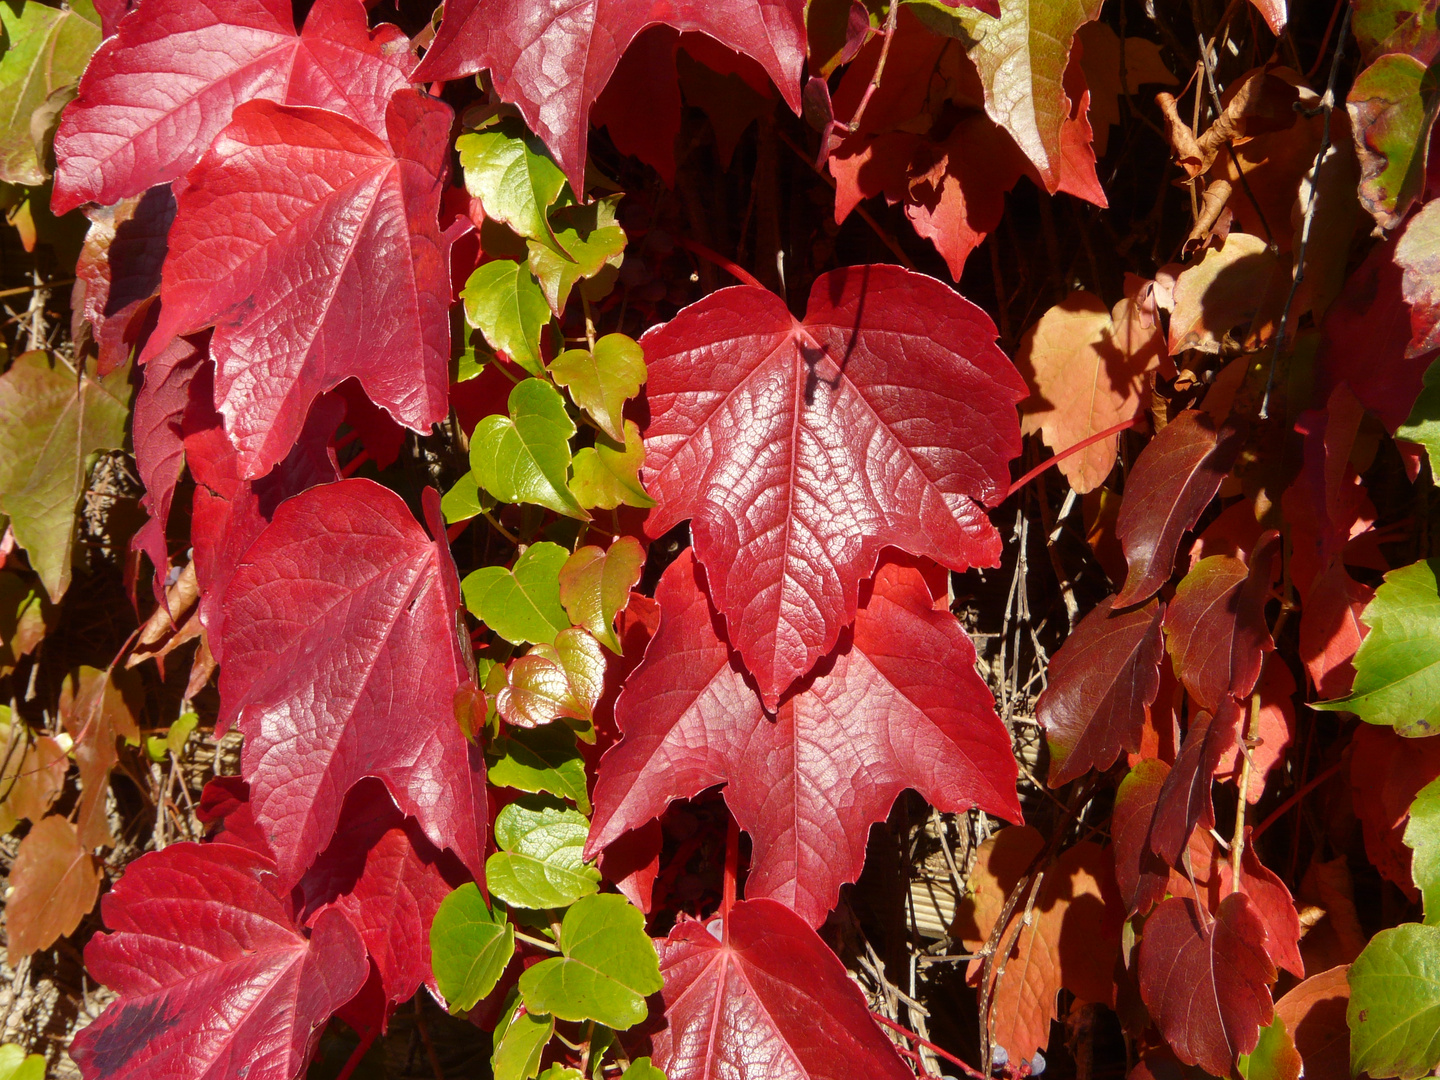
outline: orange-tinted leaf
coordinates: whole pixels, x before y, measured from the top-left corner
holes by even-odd
[[[1105,599],[1081,620],[1052,659],[1047,673],[1047,685],[1036,704],[1036,716],[1045,729],[1050,749],[1049,783],[1055,788],[1093,769],[1107,769],[1123,750],[1138,750],[1146,710],[1154,700],[1159,687],[1159,664],[1162,653],[1161,624],[1165,609],[1158,599],[1128,611],[1114,612],[1111,599]]]
[[[596,640],[582,629],[572,627],[559,633],[553,645],[543,643],[533,647],[529,653],[511,662],[507,674],[507,683],[496,695],[496,708],[507,723],[528,728],[562,718],[589,724],[604,684],[605,658]]]
[[[12,716],[8,722],[0,723],[0,737],[4,744],[4,769],[0,779],[0,793],[6,796],[0,812],[0,823],[6,824],[6,832],[19,818],[39,822],[62,792],[68,765],[66,752],[55,739],[47,735],[30,736],[28,747],[24,721]],[[10,711],[7,707],[2,715],[10,718]]]
[[[1207,414],[1189,409],[1173,419],[1144,449],[1132,469],[1115,528],[1128,564],[1127,582],[1114,603],[1125,607],[1152,596],[1170,576],[1183,532],[1191,528],[1217,491],[1244,443],[1241,431],[1229,426],[1219,429]]]
[[[1086,83],[1090,92],[1089,122],[1093,128],[1095,155],[1102,156],[1106,153],[1110,127],[1120,123],[1121,117],[1118,100],[1121,95],[1134,94],[1140,86],[1147,84],[1176,85],[1178,81],[1165,65],[1158,44],[1142,37],[1125,38],[1122,61],[1120,39],[1113,29],[1103,22],[1090,22],[1081,27],[1077,36]]]
[[[77,820],[77,831],[82,844],[86,849],[113,845],[106,809],[110,772],[118,761],[117,739],[138,745],[140,735],[136,713],[138,681],[134,675],[123,671],[108,671],[82,666],[62,687],[59,708],[61,721],[74,742],[74,755],[79,768],[81,792]]]
[[[1046,445],[1057,453],[1101,431],[1133,418],[1141,410],[1148,372],[1159,368],[1165,356],[1163,339],[1157,327],[1141,328],[1132,300],[1123,298],[1111,312],[1093,293],[1073,292],[1060,304],[1050,309],[1025,335],[1015,361],[1032,393],[1021,405],[1023,434],[1040,432]],[[1114,465],[1119,436],[1115,435],[1061,460],[1057,467],[1078,493],[1087,493],[1102,484]]]
[[[1265,950],[1265,929],[1250,900],[1241,893],[1224,898],[1213,918],[1201,912],[1190,899],[1172,898],[1159,905],[1146,923],[1140,947],[1139,970],[1140,994],[1164,1037],[1181,1062],[1200,1066],[1215,1076],[1229,1076],[1237,1055],[1254,1050],[1261,1026],[1269,1024],[1274,1012],[1269,986],[1277,974]]]
[[[1256,687],[1260,700],[1256,726],[1257,741],[1250,749],[1249,756],[1252,764],[1246,798],[1251,805],[1259,801],[1264,792],[1269,773],[1283,758],[1295,735],[1295,715],[1292,697],[1296,690],[1294,679],[1287,664],[1275,661],[1266,664]],[[1217,779],[1223,781],[1233,778],[1237,784],[1243,759],[1238,745],[1223,755],[1217,770]]]
[[[1218,354],[1225,333],[1256,314],[1278,262],[1263,237],[1233,231],[1221,246],[1207,249],[1198,264],[1183,271],[1176,281],[1168,344],[1171,354],[1187,349]]]
[[[11,892],[5,905],[8,956],[11,963],[53,944],[58,939],[73,932],[96,902],[101,877],[99,867],[77,836],[75,828],[61,815],[50,815],[35,825],[21,842],[9,879]]]
[[[1348,966],[1339,966],[1308,978],[1293,988],[1275,1002],[1275,1012],[1285,1023],[1303,1060],[1305,1080],[1350,1080],[1349,1059],[1349,1030],[1346,1019],[1349,997]]]
[[[1300,618],[1298,648],[1317,699],[1336,698],[1349,694],[1355,674],[1352,660],[1368,629],[1360,619],[1361,613],[1375,594],[1373,589],[1354,580],[1341,562],[1337,561],[1315,578],[1309,591],[1304,595]]]

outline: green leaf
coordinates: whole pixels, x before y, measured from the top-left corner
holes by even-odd
[[[608,334],[596,341],[593,353],[585,349],[572,349],[561,353],[551,364],[550,371],[556,383],[567,388],[574,403],[593,418],[605,433],[618,443],[624,441],[623,410],[626,400],[637,395],[647,378],[643,350],[636,341],[623,334]]]
[[[966,52],[980,74],[988,116],[1008,131],[1038,171],[1046,189],[1053,193],[1060,182],[1063,153],[1060,132],[1072,109],[1062,83],[1076,30],[1097,17],[1103,0],[1000,0],[1001,16],[997,19],[968,8],[950,10],[968,39]]]
[[[1360,201],[1383,228],[1394,228],[1423,189],[1429,138],[1440,103],[1440,60],[1428,67],[1418,59],[1398,52],[1384,55],[1357,76],[1346,99],[1361,166]]]
[[[85,489],[94,453],[124,447],[131,392],[128,365],[100,380],[78,376],[63,364],[51,362],[43,352],[21,354],[0,379],[0,510],[10,517],[16,542],[24,548],[52,600],[58,601],[70,584],[77,510]]]
[[[45,1080],[46,1058],[39,1054],[31,1054],[27,1056],[24,1048],[17,1044],[7,1043],[0,1047],[0,1080]],[[6,6],[0,2],[0,11]]]
[[[483,373],[490,361],[494,358],[492,353],[482,345],[479,349],[472,346],[467,346],[456,362],[456,369],[452,381],[458,383],[469,381]]]
[[[582,546],[569,558],[559,574],[560,600],[572,622],[583,627],[616,655],[624,655],[613,625],[616,614],[628,604],[630,591],[639,581],[645,561],[645,550],[635,538],[623,535],[614,541],[608,551],[594,545]]]
[[[1405,924],[1376,934],[1352,964],[1348,975],[1351,994],[1346,1016],[1351,1034],[1351,1071],[1357,1076],[1362,1070],[1376,1077],[1399,1077],[1403,1080],[1415,1080],[1433,1070],[1440,1061],[1440,927]]]
[[[551,1013],[559,1018],[578,1022],[590,1020],[624,1031],[647,1017],[645,998],[663,988],[655,947],[645,932],[644,915],[621,895],[605,894],[581,898],[565,913],[560,934],[561,957],[549,958],[525,970],[518,987],[528,1008]]]
[[[1418,54],[1434,41],[1436,0],[1354,0],[1351,27],[1366,63],[1382,53],[1398,52]]]
[[[487,216],[503,222],[521,236],[552,246],[556,243],[546,216],[559,196],[566,185],[564,174],[551,160],[541,140],[528,131],[520,121],[507,117],[485,130],[461,135],[456,141],[467,190],[480,201]]]
[[[504,807],[497,816],[494,828],[496,843],[502,849],[486,861],[486,883],[491,892],[511,906],[536,910],[565,907],[598,890],[600,874],[597,868],[584,864],[583,851],[589,829],[589,820],[580,812],[541,796],[526,796]]]
[[[188,712],[181,715],[169,728],[165,737],[148,736],[146,745],[147,753],[151,760],[157,763],[164,763],[171,754],[178,756],[183,750],[185,744],[200,720],[195,712]]]
[[[48,137],[59,117],[53,102],[36,132],[32,127],[32,115],[45,108],[51,95],[61,93],[78,79],[102,38],[98,18],[88,2],[73,5],[68,9],[47,6],[35,0],[0,3],[0,25],[9,45],[0,54],[0,181],[31,186],[42,184],[50,176],[43,159]]]
[[[553,1064],[541,1074],[539,1080],[585,1080],[584,1074],[577,1069],[559,1064]]]
[[[620,196],[613,196],[585,205],[570,205],[554,211],[549,218],[556,243],[550,244],[527,240],[528,263],[554,313],[558,316],[562,314],[572,288],[578,280],[594,277],[607,266],[619,266],[626,243],[625,232],[616,222],[616,207]]]
[[[582,520],[589,518],[566,485],[571,459],[568,440],[577,431],[565,408],[563,398],[553,386],[540,379],[526,379],[515,386],[508,399],[509,417],[494,415],[483,418],[471,436],[470,455],[472,470],[480,486],[500,500],[509,503],[530,502]]]
[[[1398,733],[1411,738],[1433,735],[1440,727],[1440,596],[1437,592],[1438,559],[1390,571],[1360,618],[1370,629],[1353,659],[1356,674],[1351,693],[1343,699],[1313,703],[1312,708],[1353,712],[1369,723],[1393,726]]]
[[[512,569],[494,566],[484,567],[471,573],[461,584],[467,609],[503,638],[515,644],[530,642],[554,643],[557,634],[571,625],[559,600],[558,573],[570,555],[562,546],[542,541],[530,546],[520,555]]]
[[[517,993],[505,1019],[497,1029],[491,1063],[494,1080],[530,1080],[538,1071],[542,1052],[554,1032],[554,1019],[550,1015],[521,1012],[522,1003]]]
[[[1259,1039],[1253,1051],[1249,1055],[1241,1054],[1237,1062],[1237,1070],[1242,1080],[1291,1080],[1302,1075],[1302,1062],[1292,1036],[1287,1030],[1283,1018],[1277,1014],[1270,1025],[1261,1028]]]
[[[505,259],[498,259],[480,266],[471,274],[462,293],[467,322],[481,332],[489,344],[534,375],[544,376],[545,368],[540,349],[541,334],[551,318],[550,308],[541,290],[525,264]]]
[[[432,963],[437,985],[454,1013],[469,1011],[494,989],[514,953],[514,929],[501,910],[492,910],[474,883],[467,883],[445,897],[435,915],[430,932]]]
[[[652,1064],[651,1060],[648,1056],[635,1059],[622,1075],[621,1080],[666,1080],[665,1073]]]
[[[645,492],[638,475],[645,456],[644,447],[637,427],[633,421],[625,421],[626,440],[623,447],[604,436],[597,436],[595,447],[582,448],[574,457],[570,489],[582,507],[612,509],[623,503],[640,509],[655,506],[654,500]]]
[[[575,802],[582,814],[591,812],[584,761],[578,749],[574,732],[564,724],[550,723],[531,729],[513,728],[489,746],[488,781],[496,786],[512,788],[532,793],[549,793]]]
[[[487,493],[480,491],[475,475],[471,472],[463,475],[441,500],[442,513],[447,524],[468,520],[494,508],[495,500]]]
[[[1423,376],[1423,387],[1406,422],[1396,429],[1394,437],[1418,443],[1425,448],[1430,463],[1432,484],[1440,484],[1440,359],[1430,364]]]
[[[1412,879],[1423,895],[1426,925],[1440,925],[1440,779],[1430,783],[1418,792],[1409,810],[1409,820],[1404,833],[1404,843],[1414,851],[1411,869]]]
[[[567,628],[556,635],[554,644],[537,644],[529,653],[511,662],[508,669],[506,686],[497,696],[498,712],[509,724],[532,727],[560,719],[572,720],[587,727],[591,724],[594,708],[603,692],[605,663],[599,644],[582,628]]]

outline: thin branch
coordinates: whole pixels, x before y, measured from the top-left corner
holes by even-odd
[[[1262,834],[1299,803],[1303,798],[1335,776],[1346,764],[1342,760],[1336,762],[1318,774],[1299,788],[1273,811],[1257,826],[1252,831],[1250,841],[1253,845]]]
[[[762,289],[766,287],[752,274],[731,260],[700,243],[683,237],[675,237],[675,244],[724,270],[742,283]]]
[[[1351,8],[1347,4],[1340,24],[1326,89],[1317,111],[1323,113],[1324,121],[1321,142],[1312,166],[1309,192],[1302,222],[1300,239],[1295,254],[1295,266],[1291,285],[1278,325],[1275,344],[1268,368],[1265,388],[1259,411],[1259,419],[1268,420],[1276,364],[1286,342],[1289,314],[1300,286],[1304,279],[1305,259],[1314,221],[1319,185],[1319,172],[1331,146],[1331,116],[1335,103],[1335,86],[1350,24]]]
[[[1015,493],[1048,469],[1068,457],[1119,433],[1137,426],[1144,422],[1144,414],[1139,414],[1130,420],[1120,423],[1084,439],[1047,459],[1023,475],[1010,486],[1007,496]]]
[[[959,1058],[930,1041],[921,1037],[898,1023],[872,1010],[871,1016],[881,1024],[959,1067],[970,1077],[985,1080],[984,1075]]]
[[[47,290],[74,283],[75,279],[71,278],[48,282],[39,282],[29,285],[0,290],[0,297],[5,297],[26,294]]]

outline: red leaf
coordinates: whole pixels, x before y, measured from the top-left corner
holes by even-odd
[[[1253,551],[1250,565],[1229,556],[1212,556],[1203,560],[1182,580],[1165,615],[1165,634],[1176,675],[1200,708],[1212,712],[1220,710],[1227,696],[1238,699],[1249,696],[1260,674],[1265,654],[1275,649],[1263,611],[1280,542],[1279,534],[1270,530]]]
[[[337,835],[300,882],[304,923],[313,926],[331,909],[341,911],[357,929],[380,975],[385,997],[391,1004],[407,1001],[423,983],[432,983],[430,929],[435,913],[446,896],[466,879],[461,868],[432,845],[410,819],[401,814],[388,795],[375,781],[365,781],[351,789],[344,806]]]
[[[1304,978],[1304,965],[1298,944],[1302,933],[1299,916],[1293,897],[1284,883],[1274,872],[1261,863],[1252,845],[1248,843],[1248,828],[1247,841],[1242,857],[1242,871],[1239,890],[1247,896],[1266,930],[1266,950],[1274,965],[1290,972],[1298,978]],[[1234,876],[1231,864],[1233,856],[1219,862],[1219,884],[1221,894],[1234,892]]]
[[[1266,664],[1255,689],[1259,697],[1259,707],[1256,719],[1256,744],[1251,746],[1249,753],[1251,767],[1246,800],[1251,805],[1258,803],[1263,795],[1269,773],[1282,760],[1294,740],[1296,720],[1292,698],[1296,691],[1295,681],[1287,664],[1283,662],[1271,662]],[[1222,757],[1215,777],[1222,781],[1233,779],[1238,785],[1244,759],[1239,743]]]
[[[668,186],[673,186],[675,178],[675,139],[680,130],[682,106],[681,93],[676,71],[676,52],[681,36],[669,26],[650,26],[627,48],[591,111],[591,122],[597,127],[606,127],[615,146],[622,153],[634,156],[654,168]]]
[[[527,0],[451,0],[431,48],[413,74],[417,82],[454,79],[488,69],[498,96],[518,106],[529,128],[540,135],[567,176],[576,195],[582,193],[590,108],[614,73],[623,53],[644,27],[657,24],[707,34],[728,47],[759,62],[797,114],[801,103],[800,73],[806,50],[803,0],[742,0],[721,6],[699,0],[674,0],[660,7],[641,0],[600,0],[585,7],[539,11]]]
[[[1337,561],[1314,579],[1310,589],[1303,597],[1298,636],[1299,654],[1315,690],[1316,699],[1341,697],[1350,692],[1354,677],[1353,658],[1368,629],[1360,620],[1361,613],[1373,597],[1374,589],[1353,580],[1341,561]]]
[[[1327,399],[1336,385],[1346,381],[1360,402],[1376,414],[1391,433],[1407,419],[1422,387],[1422,376],[1436,354],[1406,355],[1411,338],[1411,313],[1403,293],[1403,272],[1394,260],[1399,233],[1373,248],[1359,268],[1349,278],[1321,324],[1321,339],[1315,362],[1317,399]]]
[[[654,884],[659,872],[659,860],[663,844],[663,830],[659,820],[653,819],[644,825],[623,834],[600,853],[598,863],[602,875],[635,905],[648,914],[651,910]]]
[[[238,846],[180,843],[137,859],[103,901],[102,910],[111,933],[92,938],[84,953],[89,971],[121,996],[75,1038],[70,1051],[89,1079],[246,1075],[247,1080],[290,1080],[301,1073],[326,1020],[362,987],[369,968],[358,932],[339,913],[326,913],[306,936],[293,920],[270,859]]]
[[[203,400],[208,423],[185,432],[185,458],[196,482],[190,531],[197,577],[202,593],[198,612],[215,659],[223,660],[225,641],[222,603],[228,583],[252,542],[259,536],[281,502],[315,485],[340,479],[330,442],[344,409],[335,397],[324,397],[313,406],[295,446],[272,472],[256,481],[241,479],[239,458],[221,428],[208,398],[209,371],[207,367],[196,384],[208,387]]]
[[[318,0],[297,36],[290,0],[224,0],[178,5],[168,0],[144,0],[94,55],[81,80],[78,97],[66,110],[55,138],[57,169],[52,204],[57,215],[88,201],[109,205],[186,174],[230,120],[237,103],[259,100],[320,107],[347,115],[383,137],[387,102],[409,84],[410,53],[404,33],[387,23],[370,32],[361,0]]]
[[[463,737],[454,718],[454,697],[469,675],[456,629],[460,593],[433,490],[427,488],[426,512],[438,541],[427,536],[397,495],[369,481],[352,479],[311,489],[283,503],[232,576],[225,598],[225,654],[221,678],[222,719],[236,719],[246,736],[242,761],[257,821],[265,829],[284,883],[293,885],[328,844],[336,828],[345,794],[367,775],[383,780],[403,812],[415,818],[434,844],[451,848],[476,878],[481,878],[486,811],[483,758]]]
[[[1265,950],[1265,928],[1249,898],[1235,893],[1223,899],[1213,919],[1199,911],[1192,900],[1173,898],[1160,904],[1145,924],[1139,959],[1140,994],[1166,1041],[1183,1063],[1200,1066],[1214,1076],[1230,1075],[1236,1056],[1254,1050],[1261,1026],[1269,1024],[1274,1011],[1268,986],[1277,976]]]
[[[114,206],[92,208],[85,212],[91,222],[76,265],[76,285],[72,295],[72,336],[79,337],[80,319],[89,320],[98,351],[97,373],[102,376],[121,367],[138,341],[151,306],[146,302],[159,291],[162,265],[167,249],[166,235],[175,215],[175,200],[169,186],[161,186]]]
[[[1153,759],[1140,760],[1121,783],[1116,795],[1111,824],[1111,834],[1115,851],[1115,872],[1122,899],[1129,914],[1143,914],[1164,897],[1169,876],[1169,866],[1150,849],[1149,837],[1156,804],[1171,770],[1165,762]]]
[[[190,175],[171,230],[161,289],[162,315],[141,360],[157,353],[172,337],[214,325],[215,403],[241,456],[243,477],[263,476],[286,455],[314,398],[354,376],[370,397],[400,422],[423,433],[446,415],[449,356],[449,240],[439,233],[437,221],[452,112],[441,103],[408,90],[392,99],[387,117],[395,149],[365,127],[336,113],[246,101]]]
[[[654,1063],[672,1080],[687,1080],[722,1075],[739,1080],[848,1080],[859,1075],[878,1080],[912,1080],[912,1075],[869,1014],[864,997],[833,953],[806,923],[781,904],[764,898],[737,902],[728,916],[721,941],[719,922],[707,924],[683,917],[669,937],[657,943],[664,983],[666,1029],[655,1037]]]
[[[706,568],[712,596],[768,707],[835,644],[840,629],[854,617],[859,585],[886,544],[933,558],[954,570],[997,562],[1001,538],[975,500],[994,505],[1008,493],[1008,465],[1020,448],[1015,404],[1027,394],[1023,381],[994,343],[995,327],[982,312],[939,281],[894,267],[877,265],[836,270],[816,280],[805,321],[797,323],[779,297],[754,286],[732,287],[710,295],[644,336],[651,421],[646,433],[645,487],[659,502],[646,527],[656,537],[689,517],[696,555]]]
[[[1235,743],[1246,710],[1232,698],[1226,697],[1213,717],[1202,711],[1192,720],[1174,767],[1166,778],[1157,798],[1149,839],[1150,848],[1172,865],[1179,866],[1181,854],[1197,824],[1206,830],[1216,823],[1211,792],[1213,778],[1222,757]]]
[[[1411,804],[1421,788],[1440,777],[1440,736],[1416,739],[1401,737],[1392,728],[1361,724],[1356,731],[1351,748],[1350,773],[1355,813],[1361,822],[1366,854],[1380,875],[1398,886],[1413,900],[1420,899],[1411,876],[1412,850],[1402,842]]]
[[[1049,784],[1056,788],[1092,769],[1107,770],[1124,750],[1138,750],[1147,709],[1154,701],[1160,685],[1159,667],[1162,654],[1161,624],[1165,608],[1158,600],[1128,611],[1113,612],[1112,597],[1102,601],[1078,624],[1052,659],[1047,674],[1047,686],[1036,703],[1037,718],[1045,728],[1050,751]]]
[[[812,678],[784,700],[773,719],[766,714],[741,665],[726,644],[692,556],[684,552],[662,577],[657,596],[662,612],[660,628],[618,702],[616,714],[626,738],[604,757],[594,794],[596,810],[587,851],[592,853],[659,814],[671,802],[724,782],[726,802],[755,845],[747,895],[778,898],[815,926],[834,905],[841,884],[859,876],[871,823],[882,821],[899,792],[912,786],[943,811],[979,806],[1012,820],[1020,820],[1011,750],[987,688],[973,670],[974,648],[952,615],[934,610],[923,577],[913,566],[883,564],[850,632]]]
[[[255,822],[249,799],[249,785],[239,776],[219,776],[208,782],[202,792],[195,815],[208,827],[207,838],[210,842],[239,845],[273,860],[273,856],[263,832]]]
[[[1275,1013],[1283,1019],[1303,1060],[1305,1080],[1350,1080],[1349,1059],[1350,1033],[1346,1018],[1349,1001],[1348,966],[1342,965],[1313,976],[1291,989],[1275,1003]]]
[[[1143,450],[1129,476],[1116,527],[1129,567],[1126,583],[1114,603],[1124,607],[1152,596],[1171,575],[1182,534],[1195,524],[1237,457],[1244,442],[1241,432],[1229,426],[1218,431],[1210,417],[1199,410],[1188,410],[1173,419]]]

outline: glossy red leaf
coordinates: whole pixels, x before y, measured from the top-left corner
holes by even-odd
[[[339,114],[254,101],[244,103],[187,179],[170,236],[161,289],[161,316],[141,360],[157,353],[173,336],[215,326],[210,348],[215,364],[215,401],[248,478],[266,475],[295,442],[311,401],[351,377],[399,422],[423,433],[446,415],[449,360],[449,239],[438,230],[440,191],[447,166],[451,113],[448,106],[410,90],[393,97],[386,115],[393,147],[361,125]]]
[[[427,518],[438,540],[427,535],[396,494],[367,480],[352,479],[311,489],[283,503],[235,571],[225,595],[224,660],[221,677],[222,720],[236,720],[245,736],[241,769],[249,782],[254,813],[277,857],[281,881],[293,885],[332,839],[347,791],[365,776],[383,780],[403,813],[415,818],[434,844],[452,849],[476,878],[481,878],[486,810],[483,758],[464,738],[453,714],[456,692],[470,677],[457,633],[459,586],[433,489],[426,489]]]
[[[234,845],[180,843],[138,858],[101,902],[109,933],[92,938],[84,953],[89,972],[120,995],[96,1021],[76,1035],[70,1050],[87,1079],[181,1077],[210,1080],[244,1074],[248,1080],[290,1080],[301,1073],[325,1022],[361,988],[369,971],[363,941],[343,915],[328,912],[306,933],[295,923],[271,859]]]
[[[91,222],[75,268],[76,285],[72,291],[72,336],[79,337],[80,320],[88,320],[98,353],[97,373],[103,376],[120,367],[138,344],[151,306],[148,301],[159,292],[162,264],[167,251],[167,234],[175,214],[175,199],[168,185],[156,187],[116,205],[89,209],[85,213]]]
[[[1350,753],[1350,778],[1355,812],[1361,823],[1366,855],[1380,875],[1406,892],[1413,899],[1420,899],[1411,876],[1412,850],[1404,844],[1403,837],[1411,805],[1420,789],[1440,777],[1440,737],[1404,738],[1390,728],[1363,724],[1355,732]]]
[[[195,382],[206,391],[203,402],[187,418],[184,445],[187,464],[196,483],[192,509],[191,534],[197,578],[201,591],[198,615],[207,632],[210,649],[217,660],[223,660],[225,643],[222,602],[230,579],[244,555],[284,500],[316,485],[341,479],[330,443],[345,408],[335,397],[326,395],[313,406],[298,440],[275,470],[253,482],[242,478],[237,453],[226,437],[208,397],[210,369],[206,368]]]
[[[1214,809],[1211,792],[1213,778],[1222,757],[1236,742],[1245,711],[1235,699],[1226,697],[1214,716],[1202,711],[1192,719],[1177,759],[1158,794],[1149,839],[1150,848],[1172,865],[1179,865],[1182,852],[1196,826],[1207,829],[1215,825]]]
[[[870,1015],[864,995],[850,979],[839,960],[809,926],[786,907],[767,898],[737,902],[723,925],[683,918],[667,939],[658,942],[667,1028],[655,1037],[654,1063],[672,1080],[687,1080],[723,1076],[739,1080],[848,1080],[859,1075],[878,1080],[911,1080],[912,1074]]]
[[[184,438],[186,417],[213,411],[208,400],[211,383],[208,371],[197,381],[209,358],[204,338],[177,338],[144,368],[143,383],[136,396],[132,424],[132,440],[137,472],[146,490],[140,502],[150,517],[133,538],[131,547],[148,555],[154,570],[154,589],[157,601],[164,605],[164,583],[170,567],[166,533],[173,494],[184,467]]]
[[[343,113],[384,137],[386,105],[394,94],[408,86],[411,61],[407,38],[388,23],[370,32],[362,0],[317,0],[300,34],[296,33],[290,0],[210,0],[206,3],[178,4],[165,0],[144,0],[95,54],[81,80],[78,96],[65,112],[55,138],[57,169],[53,206],[58,215],[86,201],[112,204],[184,175],[208,149],[240,103],[258,100],[319,107]]]
[[[1200,410],[1188,410],[1173,418],[1141,453],[1127,479],[1126,492],[1115,527],[1128,564],[1126,583],[1114,602],[1119,606],[1127,606],[1152,596],[1171,575],[1182,534],[1193,527],[1237,457],[1244,442],[1242,433],[1231,427],[1217,429],[1212,419]]]
[[[1266,950],[1275,966],[1284,969],[1299,978],[1304,978],[1305,969],[1299,946],[1302,929],[1293,897],[1280,877],[1261,862],[1252,844],[1248,843],[1248,828],[1247,843],[1243,853],[1239,888],[1249,899],[1255,912],[1266,928]],[[1231,856],[1219,860],[1219,892],[1224,895],[1236,890]]]
[[[1269,986],[1277,974],[1265,950],[1265,927],[1247,896],[1233,893],[1222,900],[1213,917],[1200,911],[1191,899],[1172,898],[1160,904],[1146,922],[1140,946],[1139,979],[1140,994],[1166,1041],[1183,1063],[1200,1066],[1214,1076],[1230,1076],[1237,1055],[1254,1050],[1261,1026],[1271,1023],[1273,1007]]]
[[[1279,548],[1279,534],[1271,531],[1263,538],[1251,556],[1251,565],[1229,556],[1220,555],[1202,559],[1180,583],[1164,618],[1167,643],[1176,675],[1200,708],[1212,712],[1220,709],[1227,696],[1239,699],[1251,694],[1267,654],[1275,648],[1265,618],[1264,606],[1270,589],[1272,567]]]
[[[888,265],[839,269],[816,279],[804,322],[794,319],[781,299],[759,287],[741,286],[715,292],[644,336],[651,420],[646,432],[645,488],[660,502],[645,526],[656,537],[688,517],[696,555],[706,569],[711,595],[769,708],[834,645],[840,631],[855,615],[859,582],[870,573],[881,548],[890,544],[957,570],[998,561],[1001,539],[976,501],[992,505],[1008,494],[1008,465],[1021,446],[1015,404],[1029,393],[1012,365],[994,343],[996,329],[984,313],[937,280]]]
[[[378,781],[365,781],[352,788],[341,813],[339,829],[330,844],[300,882],[303,921],[312,927],[332,909],[343,913],[359,932],[379,974],[386,1000],[393,1004],[408,1000],[423,983],[433,983],[429,931],[436,911],[447,895],[467,879],[457,861],[435,848],[412,821],[403,816]]]
[[[273,856],[263,832],[255,821],[249,802],[249,786],[240,776],[219,776],[206,783],[196,808],[196,816],[207,828],[207,840],[214,843],[234,844],[266,856],[273,861]]]
[[[1092,769],[1107,770],[1124,750],[1138,750],[1147,709],[1154,701],[1160,685],[1159,667],[1163,648],[1161,625],[1165,609],[1158,599],[1128,611],[1114,612],[1112,598],[1105,599],[1080,621],[1051,660],[1047,674],[1047,685],[1036,703],[1036,716],[1045,729],[1050,751],[1049,784],[1056,788]]]
[[[978,806],[1015,821],[1021,817],[1014,791],[1015,770],[1008,737],[993,710],[993,699],[973,669],[974,647],[951,614],[934,610],[923,576],[911,566],[883,564],[853,626],[833,656],[770,717],[726,641],[693,558],[687,551],[667,570],[656,593],[662,612],[660,628],[617,703],[617,718],[626,737],[603,759],[593,797],[596,809],[587,851],[593,853],[662,812],[668,803],[724,782],[726,802],[755,844],[747,895],[778,898],[815,926],[831,911],[842,884],[858,877],[871,824],[883,820],[900,791],[912,786],[943,811]]]
[[[658,24],[709,35],[732,50],[755,59],[764,68],[795,112],[800,112],[800,71],[807,51],[803,0],[742,0],[722,6],[700,0],[675,0],[660,7],[641,0],[601,0],[584,6],[541,10],[525,0],[450,0],[432,46],[414,73],[417,81],[449,80],[488,69],[498,96],[518,106],[528,126],[542,138],[578,193],[583,190],[590,108],[609,81],[628,46],[645,27]]]
[[[1342,562],[1337,561],[1315,578],[1308,593],[1303,596],[1298,635],[1299,654],[1314,688],[1316,700],[1342,697],[1349,693],[1354,679],[1353,658],[1368,629],[1359,617],[1374,595],[1374,589],[1353,579]]]

